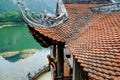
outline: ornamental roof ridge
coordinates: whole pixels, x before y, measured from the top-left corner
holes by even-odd
[[[22,11],[22,6],[25,4],[20,0],[18,2],[18,11],[20,15],[27,25],[28,24],[30,26],[38,26],[44,28],[49,28],[57,26],[62,23],[68,19],[68,14],[64,5],[62,1],[63,0],[58,0],[56,8],[56,15],[55,16],[51,16],[47,14],[45,10],[41,13],[40,12],[39,16],[35,16],[35,13],[31,12],[33,13],[30,12],[29,8],[26,7],[25,12],[25,14],[23,10]]]

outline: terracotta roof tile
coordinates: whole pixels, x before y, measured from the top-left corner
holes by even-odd
[[[48,36],[48,37],[58,41],[66,42],[68,43],[77,38],[78,36],[76,35],[79,35],[80,30],[88,24],[90,20],[95,19],[92,13],[88,7],[93,6],[96,4],[92,5],[94,4],[86,4],[82,5],[78,4],[72,5],[74,4],[67,4],[64,6],[66,6],[69,16],[69,20],[68,20],[62,24],[54,28],[48,28],[50,29],[45,28],[45,29],[39,27],[35,27],[35,30],[39,31],[40,33],[46,35],[44,36]]]
[[[104,79],[120,80],[118,79],[120,76],[120,34],[120,13],[108,14],[96,21],[84,30],[84,34],[81,33],[82,35],[74,41],[74,43],[69,44],[69,46],[73,45],[74,46],[70,47],[70,50],[73,51],[75,58],[79,59],[78,60],[84,68],[84,70],[88,72],[89,73],[88,75],[93,78],[98,79],[96,76],[99,76]],[[76,57],[77,56],[79,57]]]
[[[95,14],[90,11],[89,7],[94,6],[96,5],[94,4],[68,4],[64,5],[66,6],[69,16],[69,18],[67,21],[60,25],[56,27],[52,28],[46,28],[34,27],[34,29],[38,31],[45,36],[46,36],[54,40],[65,42],[68,47],[73,54],[73,56],[77,59],[80,64],[80,66],[83,66],[83,70],[87,72],[88,72],[88,76],[94,79],[103,80],[107,79],[112,80],[120,80],[120,13],[102,14]]]

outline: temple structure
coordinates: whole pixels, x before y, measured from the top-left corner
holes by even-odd
[[[56,8],[56,15],[54,16],[50,16],[45,12],[41,13],[39,17],[37,17],[27,9],[25,15],[21,8],[23,4],[21,3],[23,2],[18,2],[19,6],[19,12],[21,16],[28,26],[30,32],[37,42],[44,47],[51,47],[51,55],[52,57],[57,59],[58,61],[56,65],[57,71],[53,73],[53,79],[56,80],[120,80],[120,3],[113,3],[112,4],[110,0],[62,0],[64,1],[58,0],[58,2]],[[63,3],[63,1],[65,3],[65,7]]]

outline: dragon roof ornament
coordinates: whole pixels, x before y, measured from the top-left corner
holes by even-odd
[[[22,1],[20,1],[22,0],[18,1],[18,10],[20,15],[27,25],[28,23],[28,25],[33,27],[36,26],[43,27],[44,28],[48,28],[57,26],[62,23],[68,19],[68,14],[64,5],[62,1],[63,0],[58,0],[56,8],[56,15],[55,16],[51,16],[46,13],[46,11],[43,11],[43,12],[38,15],[40,16],[35,16],[34,12],[30,12],[30,11],[27,7],[25,10],[25,14],[23,10],[22,9],[23,4],[24,5]]]

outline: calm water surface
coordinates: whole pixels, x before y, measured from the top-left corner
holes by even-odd
[[[2,28],[0,30],[0,80],[27,80],[27,73],[29,72],[33,73],[41,67],[46,64],[47,64],[47,60],[46,55],[49,54],[49,48],[47,49],[41,47],[33,38],[28,31],[27,26],[23,24],[22,24],[18,26],[14,26]],[[34,51],[31,49],[35,49]],[[23,51],[23,53],[20,52]],[[33,51],[32,53],[30,52]],[[16,52],[17,50],[17,54]],[[25,51],[26,50],[28,51]]]
[[[23,50],[29,48],[40,48],[39,44],[35,41],[29,32],[27,26],[23,24],[20,24],[22,25],[8,27],[2,28],[0,30],[0,52],[10,51]]]

